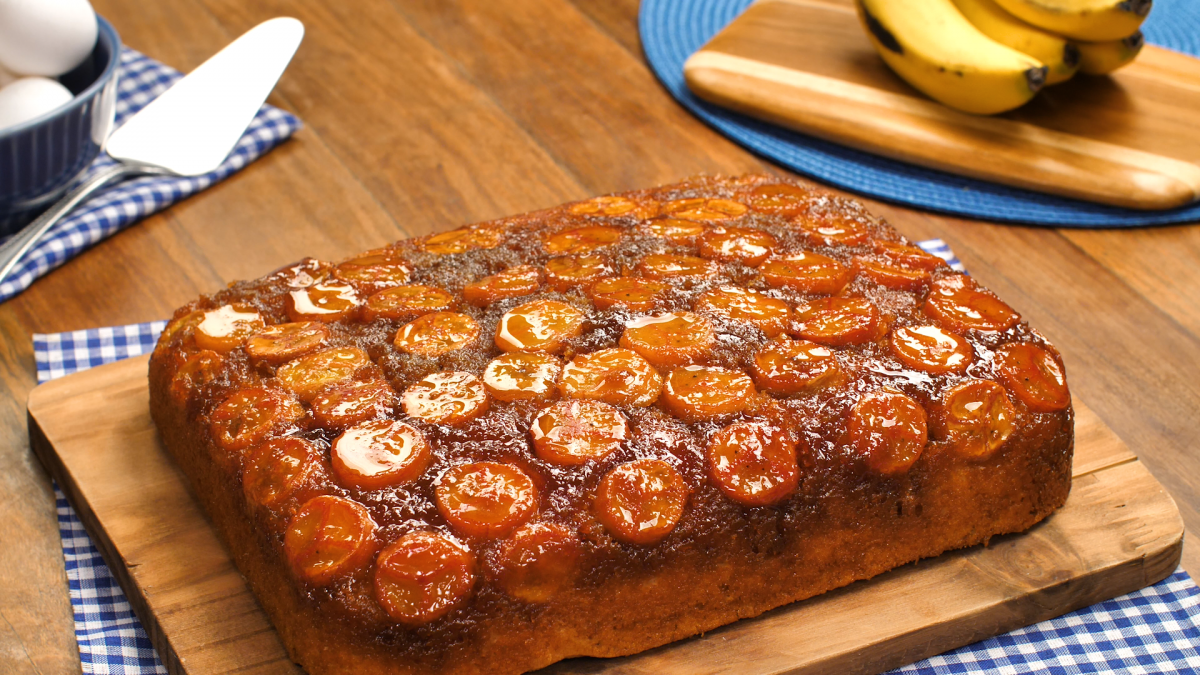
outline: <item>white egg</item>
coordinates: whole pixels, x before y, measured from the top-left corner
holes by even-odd
[[[72,100],[73,96],[68,89],[56,81],[41,77],[24,77],[0,89],[0,130],[31,120],[51,111]]]
[[[16,74],[33,76],[56,77],[76,68],[93,50],[98,32],[96,16],[88,0],[0,0],[0,64]]]

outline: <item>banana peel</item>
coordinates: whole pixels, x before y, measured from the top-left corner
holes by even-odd
[[[855,0],[858,14],[871,42],[890,68],[914,87],[941,103],[965,112],[977,114],[995,114],[1016,108],[1029,101],[1046,83],[1048,68],[1038,60],[990,38],[973,25],[950,0]]]
[[[1013,15],[1033,25],[1075,40],[1093,42],[1120,40],[1137,32],[1152,6],[1152,0],[997,0],[998,4]]]
[[[1036,27],[1016,17],[1005,10],[993,0],[952,0],[955,5],[972,24],[990,38],[1039,60],[1048,67],[1047,86],[1069,80],[1078,70],[1080,57],[1079,48],[1063,37]]]

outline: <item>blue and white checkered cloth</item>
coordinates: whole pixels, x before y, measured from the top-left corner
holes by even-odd
[[[18,294],[36,280],[91,246],[120,230],[232,175],[292,135],[302,125],[295,116],[269,105],[264,105],[224,163],[211,173],[192,178],[143,177],[115,184],[101,191],[79,206],[66,218],[53,227],[34,248],[29,251],[0,286],[0,303]],[[118,126],[149,103],[183,75],[179,72],[127,47],[122,50],[117,79],[116,122]],[[114,160],[102,152],[89,169],[88,175],[114,164]]]
[[[1168,578],[1142,590],[897,669],[891,675],[1005,674],[1044,673],[1071,675],[1086,673],[1200,673],[1200,589],[1181,568]],[[118,585],[62,492],[56,487],[58,519],[84,674],[135,675],[166,673],[150,641]],[[34,336],[35,357],[39,382],[151,351],[166,322],[160,322]],[[942,240],[919,241],[919,245],[962,271],[962,265]]]

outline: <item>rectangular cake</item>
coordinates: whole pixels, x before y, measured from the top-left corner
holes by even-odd
[[[163,439],[294,659],[312,674],[516,674],[574,657],[634,654],[881,573],[900,565],[1031,527],[1063,504],[1070,488],[1074,419],[1060,355],[1018,313],[978,283],[910,243],[856,202],[768,175],[707,178],[579,202],[400,242],[335,263],[312,258],[199,298],[176,311],[150,361],[151,412]]]

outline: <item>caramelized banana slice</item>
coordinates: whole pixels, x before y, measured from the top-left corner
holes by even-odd
[[[503,351],[532,351],[554,353],[562,350],[567,340],[578,336],[582,333],[584,314],[573,306],[550,300],[536,300],[517,307],[507,312],[499,323],[495,337],[495,345]]]
[[[799,227],[813,245],[835,245],[839,244],[853,246],[866,243],[870,238],[870,232],[866,224],[849,215],[816,214],[809,213],[794,220]]]
[[[443,535],[426,531],[409,532],[383,550],[377,558],[374,582],[376,600],[388,615],[397,622],[411,626],[418,626],[429,623],[444,616],[464,603],[471,593],[476,581],[476,562],[472,553],[464,546]]]
[[[727,227],[721,226],[707,231],[700,239],[699,249],[701,256],[714,260],[738,262],[751,267],[755,267],[762,263],[778,247],[778,240],[768,232],[747,227]]]
[[[974,351],[970,343],[963,337],[943,330],[935,326],[909,326],[896,329],[892,334],[890,342],[893,354],[908,367],[933,373],[965,372],[974,359]]]
[[[880,285],[894,290],[917,291],[921,289],[930,282],[930,274],[927,270],[919,268],[909,268],[888,262],[884,262],[864,257],[855,257],[854,265],[858,272]]]
[[[161,333],[155,348],[155,351],[160,353],[168,348],[171,343],[179,336],[183,339],[194,338],[195,327],[204,320],[206,312],[202,310],[194,310],[171,320]]]
[[[834,294],[841,290],[853,277],[853,271],[833,259],[819,254],[807,252],[799,252],[787,255],[769,258],[758,268],[765,281],[773,287],[782,288],[790,288],[809,293]]]
[[[628,435],[628,428],[625,418],[616,408],[604,403],[588,400],[572,400],[557,403],[541,411],[534,420],[530,430],[537,456],[547,462],[564,465],[578,465],[600,460],[617,450]]]
[[[831,346],[839,346],[864,343],[874,340],[880,333],[880,315],[878,310],[869,300],[862,298],[828,297],[801,303],[795,309],[791,332],[808,340]]]
[[[565,397],[597,400],[613,405],[645,407],[657,400],[662,384],[662,378],[647,361],[634,351],[619,348],[602,350],[589,354],[576,356],[563,370],[560,388]]]
[[[487,410],[488,404],[487,394],[482,382],[469,372],[441,372],[432,374],[410,386],[403,394],[404,411],[410,416],[437,424],[460,425],[478,416]]]
[[[503,232],[501,228],[476,226],[457,229],[429,236],[423,242],[422,246],[426,252],[438,255],[445,255],[456,254],[474,250],[495,248],[500,244],[503,238]]]
[[[552,288],[559,291],[565,291],[572,288],[589,286],[602,278],[612,274],[613,270],[607,259],[600,255],[590,254],[557,257],[549,260],[545,266],[547,281]]]
[[[329,330],[325,325],[319,322],[295,322],[269,326],[248,338],[245,347],[247,352],[255,362],[277,365],[312,352],[324,344],[328,338]]]
[[[349,317],[355,313],[361,303],[360,297],[352,286],[346,284],[322,283],[291,291],[288,296],[287,309],[289,317],[294,321],[303,321],[312,320],[326,322],[334,322]]]
[[[686,245],[692,243],[707,230],[707,226],[693,221],[670,218],[665,219],[652,221],[646,227],[651,234],[668,240],[676,244]]]
[[[765,345],[755,354],[752,369],[756,385],[770,393],[780,395],[791,395],[810,392],[838,385],[845,381],[845,374],[830,349],[806,340],[793,340],[782,337]]]
[[[918,402],[903,394],[891,392],[876,392],[862,397],[852,409],[847,426],[847,444],[862,457],[869,468],[877,473],[885,475],[897,475],[907,472],[920,457],[927,441],[927,428],[926,413]]]
[[[449,312],[436,312],[420,316],[404,326],[398,331],[394,341],[395,346],[402,351],[432,358],[462,349],[478,339],[480,332],[479,326],[471,317],[464,314]]]
[[[388,319],[409,320],[425,314],[436,312],[445,312],[456,307],[456,299],[448,292],[439,288],[422,285],[406,285],[386,289],[368,297],[362,311],[363,319],[370,322],[381,318]]]
[[[224,354],[241,345],[248,337],[257,333],[265,327],[265,320],[259,312],[249,305],[239,304],[237,305],[225,305],[214,310],[207,311],[195,326],[193,334],[197,347]]]
[[[1020,315],[989,291],[981,288],[970,278],[964,275],[954,275],[938,280],[934,285],[924,305],[924,312],[952,330],[964,332],[969,330],[1002,331],[1011,328],[1020,320]]]
[[[638,272],[644,276],[651,279],[680,278],[705,278],[715,276],[719,270],[718,266],[711,261],[692,256],[673,254],[652,254],[644,257],[637,265]]]
[[[647,545],[658,542],[673,531],[685,508],[689,493],[687,486],[679,472],[668,463],[655,459],[643,459],[618,466],[606,474],[597,490],[593,505],[597,518],[616,539],[630,544]]]
[[[691,198],[671,201],[662,205],[662,213],[678,219],[697,221],[720,221],[738,217],[746,213],[748,209],[744,204],[732,200],[715,198],[713,199]]]
[[[958,385],[946,392],[934,418],[937,435],[944,440],[960,455],[971,459],[984,460],[989,458],[1004,445],[1015,430],[1016,411],[1002,386],[994,382],[983,380],[971,380]]]
[[[750,377],[743,373],[725,368],[704,366],[685,366],[672,371],[667,378],[662,394],[664,406],[677,417],[686,421],[695,422],[731,415],[745,410],[754,400],[755,389]]]
[[[995,368],[1002,382],[1030,409],[1037,412],[1054,412],[1065,409],[1071,405],[1071,398],[1062,368],[1057,359],[1047,350],[1030,343],[1008,344],[996,351]]]
[[[536,292],[540,286],[540,272],[531,265],[521,265],[466,285],[462,292],[464,299],[472,305],[484,307],[500,300],[524,296]]]
[[[316,586],[324,586],[339,578],[351,575],[366,564],[376,549],[374,534],[376,526],[365,507],[353,500],[324,494],[307,501],[292,519],[284,535],[284,551],[293,572],[300,580]]]
[[[623,237],[624,230],[617,227],[598,225],[591,225],[567,230],[548,236],[543,243],[544,250],[551,254],[575,254],[586,253],[615,244]]]
[[[602,196],[571,205],[568,210],[571,214],[583,215],[625,216],[642,219],[654,217],[659,212],[659,203],[652,199],[633,199],[621,196]]]
[[[427,468],[432,458],[430,447],[420,431],[405,423],[385,419],[365,422],[348,429],[334,441],[331,453],[333,471],[342,484],[365,490],[374,490],[415,481]]]
[[[400,286],[408,282],[411,275],[411,268],[393,251],[385,249],[371,252],[346,261],[338,265],[332,273],[335,278],[354,287],[363,293],[368,295],[390,287]]]
[[[789,184],[772,184],[755,187],[751,192],[748,199],[749,205],[754,210],[766,213],[790,217],[798,216],[806,211],[812,194],[810,191]]]
[[[381,418],[394,409],[397,403],[397,395],[389,384],[381,379],[367,381],[349,381],[338,383],[325,387],[311,402],[311,411],[316,422],[325,429],[345,429],[369,420]]]
[[[520,528],[499,547],[497,581],[502,590],[511,597],[529,603],[543,603],[572,589],[580,574],[581,544],[577,535],[561,525],[553,523],[531,523]]]
[[[709,472],[718,488],[730,498],[746,506],[765,506],[778,503],[788,498],[798,485],[800,475],[795,445],[779,428],[760,422],[739,422],[723,428],[712,437],[708,447]]]
[[[647,311],[653,309],[667,289],[666,283],[638,277],[617,277],[598,281],[591,288],[588,293],[596,308],[603,310],[615,307],[635,311]]]
[[[306,258],[297,263],[283,267],[270,275],[268,279],[282,281],[288,288],[302,288],[322,282],[330,276],[334,265],[329,262],[311,258]]]
[[[194,391],[217,378],[225,360],[213,350],[203,350],[188,357],[173,375],[170,387],[171,396],[179,402],[186,402]]]
[[[225,399],[211,414],[209,418],[211,435],[218,446],[228,451],[239,451],[261,442],[273,434],[280,434],[296,424],[304,414],[303,407],[295,400],[280,391],[256,387],[239,390]]]
[[[438,510],[455,531],[464,536],[489,539],[502,538],[535,514],[538,506],[538,491],[532,479],[521,469],[515,465],[492,462],[478,462],[451,467],[442,477],[434,491]]]
[[[717,341],[710,322],[702,316],[688,312],[674,312],[635,319],[626,323],[625,329],[619,341],[620,346],[637,352],[653,365],[660,368],[672,368],[699,362],[706,357]]]
[[[532,400],[548,400],[553,398],[557,391],[555,384],[562,369],[561,363],[555,357],[543,354],[514,352],[501,355],[492,361],[484,371],[483,382],[489,393],[499,401]]]
[[[873,245],[875,252],[894,262],[895,264],[912,269],[922,269],[931,271],[947,264],[945,260],[918,247],[887,241],[876,241]]]
[[[295,437],[284,437],[266,441],[253,449],[244,468],[242,482],[244,495],[249,504],[275,510],[296,496],[303,503],[305,494],[315,490],[312,479],[319,471],[321,463],[321,451],[310,441]]]
[[[358,371],[371,363],[366,353],[357,347],[342,347],[323,350],[283,365],[276,372],[280,385],[294,393],[303,401],[309,402],[325,387],[331,384],[351,379]]]
[[[696,301],[695,309],[698,313],[720,316],[733,320],[749,323],[757,327],[768,337],[773,337],[782,333],[788,326],[792,311],[786,302],[749,289],[732,286],[723,286],[704,292]]]

